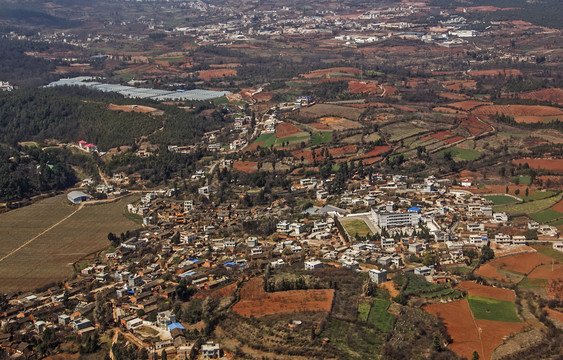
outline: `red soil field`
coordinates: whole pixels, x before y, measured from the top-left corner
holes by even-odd
[[[548,295],[555,299],[562,299],[563,297],[563,279],[553,279],[549,280],[545,288]]]
[[[546,307],[545,309],[551,317],[563,323],[563,313]]]
[[[328,126],[337,131],[344,130],[360,128],[363,126],[358,122],[354,121],[343,118],[335,117],[324,117],[320,118],[320,122]]]
[[[503,281],[510,282],[510,279],[509,279],[503,275],[497,272],[497,268],[492,266],[490,263],[486,263],[488,264],[482,265],[475,272],[475,274],[489,278],[498,280]]]
[[[549,106],[537,105],[486,105],[475,109],[474,113],[478,115],[489,115],[502,114],[512,116],[556,116],[563,115],[563,113],[560,109],[553,107]]]
[[[559,212],[563,213],[563,200],[560,201],[550,208],[552,209]]]
[[[521,71],[517,69],[496,69],[492,70],[474,70],[467,73],[471,76],[494,76],[503,75],[508,77],[511,76],[517,76],[522,75]]]
[[[343,73],[347,74],[356,75],[361,74],[361,70],[356,68],[348,67],[334,67],[336,68],[331,68],[312,71],[310,73],[306,74],[301,74],[302,77],[307,78],[315,78],[324,77],[331,73]]]
[[[204,81],[208,81],[214,78],[219,78],[224,77],[235,76],[237,75],[237,71],[233,69],[217,69],[213,70],[204,70],[198,71],[199,75],[198,74],[198,78],[204,80]]]
[[[245,161],[234,161],[233,166],[235,170],[247,173],[251,173],[257,170],[257,166],[258,164],[257,162]]]
[[[336,148],[328,149],[329,154],[335,158],[341,157],[348,154],[355,154],[357,151],[357,145],[347,145],[345,146]],[[306,160],[310,163],[314,162],[313,161],[313,151],[309,150],[297,150],[292,152],[292,154],[296,159],[300,160],[302,156]],[[325,156],[324,154],[326,147],[321,148],[314,150],[316,160],[320,161],[324,160]]]
[[[264,144],[264,142],[258,142],[260,143],[255,142],[251,144],[244,150],[247,151],[253,151],[257,150],[258,147],[262,147]]]
[[[467,113],[464,111],[462,111],[450,108],[444,107],[434,107],[431,111],[443,113],[450,114]]]
[[[527,158],[522,159],[517,159],[512,161],[512,164],[517,165],[527,163],[531,168],[538,169],[552,170],[556,171],[563,172],[563,159],[547,159]]]
[[[483,297],[506,301],[515,301],[515,294],[513,290],[492,287],[490,286],[481,285],[471,281],[462,281],[456,287],[467,291],[469,295],[473,295]]]
[[[258,102],[265,102],[270,101],[274,94],[273,92],[259,92],[261,93],[254,94],[252,97]]]
[[[535,279],[549,279],[547,280],[556,279],[563,279],[563,264],[554,263],[556,264],[541,265],[534,269],[529,275],[530,278]]]
[[[362,162],[364,165],[369,165],[373,164],[382,160],[382,157],[378,156],[376,157],[374,157],[363,159]]]
[[[350,81],[348,84],[348,91],[352,93],[365,93],[374,94],[381,93],[382,91],[378,85],[377,83],[373,83],[356,81]]]
[[[284,122],[277,125],[276,126],[276,131],[275,133],[277,138],[283,138],[292,136],[294,134],[301,132],[301,129],[300,129],[294,125],[289,123]]]
[[[365,157],[374,157],[386,152],[390,150],[391,148],[391,147],[386,145],[384,146],[375,146],[374,149],[368,152],[363,156]]]
[[[263,281],[262,277],[256,277],[249,280],[241,289],[241,300],[233,306],[233,310],[239,314],[248,317],[253,316],[257,317],[282,313],[288,313],[308,311],[323,311],[330,312],[334,296],[334,289],[329,289],[295,290],[270,293],[266,293],[263,288]]]
[[[502,344],[505,337],[516,333],[522,332],[527,326],[525,323],[521,323],[503,322],[479,319],[475,321],[481,332],[481,338],[484,354],[483,359],[490,359],[495,348]]]
[[[394,96],[398,94],[399,92],[399,91],[396,87],[390,86],[384,86],[385,96]]]
[[[121,105],[111,104],[111,102],[108,106],[108,110],[117,111],[130,112],[149,113],[154,112],[158,112],[159,110],[158,109],[146,106],[136,105]]]
[[[325,131],[332,131],[333,129],[329,126],[325,124],[319,123],[314,123],[310,124],[310,126],[318,130]]]
[[[476,87],[477,83],[475,80],[448,80],[450,81],[446,81],[442,82],[442,84],[446,89],[459,92],[462,88],[467,89],[472,89]]]
[[[468,98],[468,96],[463,94],[459,94],[446,92],[441,92],[437,94],[437,95],[444,98],[452,100],[463,100]]]
[[[448,104],[448,106],[458,109],[469,111],[479,106],[484,105],[492,105],[492,103],[488,102],[484,102],[472,100],[466,100],[468,101],[464,101]]]
[[[464,138],[461,136],[455,136],[444,140],[443,141],[449,144],[459,141],[463,140]]]
[[[513,271],[524,274],[530,273],[536,266],[544,264],[551,264],[552,259],[546,256],[536,252],[534,253],[527,253],[504,257],[495,259],[489,262],[490,265],[496,268],[501,268],[506,270]]]
[[[430,135],[430,137],[440,140],[444,140],[453,136],[453,134],[448,130],[444,130],[446,131],[441,131],[437,133]]]
[[[204,299],[209,296],[212,297],[217,298],[221,298],[230,296],[234,295],[237,285],[236,281],[235,283],[226,286],[216,290],[207,290],[199,291],[195,296],[194,294],[194,298],[200,299]]]
[[[563,105],[563,89],[557,88],[552,88],[548,89],[545,89],[533,91],[516,95],[520,98],[524,99],[528,99],[551,102],[557,104]]]
[[[491,130],[490,126],[487,125],[483,123],[473,116],[468,116],[468,118],[464,120],[460,123],[460,126],[465,127],[466,127],[469,132],[473,135],[477,135],[487,131]]]
[[[476,326],[470,309],[467,300],[464,299],[460,301],[443,304],[432,304],[424,306],[423,310],[439,318],[443,319],[445,326],[453,341],[449,346],[450,349],[459,355],[467,358],[471,358],[473,351],[478,351],[483,359],[482,348],[478,330]]]

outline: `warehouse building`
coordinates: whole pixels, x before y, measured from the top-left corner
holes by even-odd
[[[67,194],[67,199],[71,202],[75,204],[78,204],[85,201],[89,201],[91,198],[91,196],[81,191],[71,191],[71,192]]]

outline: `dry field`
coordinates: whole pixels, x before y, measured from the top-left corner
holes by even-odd
[[[489,77],[501,75],[508,77],[513,76],[517,76],[522,75],[521,71],[517,69],[496,69],[492,70],[474,70],[467,73],[471,76],[491,76]]]
[[[361,70],[356,68],[348,67],[336,67],[334,68],[330,68],[318,70],[314,70],[307,74],[301,74],[301,76],[308,79],[315,78],[327,77],[331,74],[342,74],[357,75],[361,74]]]
[[[552,88],[548,89],[545,89],[527,92],[528,93],[523,93],[518,95],[519,98],[536,100],[541,101],[546,101],[557,104],[563,105],[563,89],[557,88]]]
[[[477,108],[473,112],[478,115],[489,115],[502,114],[510,116],[556,116],[563,115],[563,112],[559,109],[555,107],[539,105],[485,105]]]
[[[319,118],[325,116],[331,116],[340,117],[353,120],[358,120],[363,112],[363,110],[354,108],[336,105],[328,104],[315,104],[314,106],[299,109],[299,115],[310,118]]]
[[[510,279],[506,277],[498,272],[496,267],[495,267],[489,263],[486,264],[481,266],[475,272],[475,274],[489,278],[502,281],[510,282]]]
[[[468,101],[464,101],[448,104],[447,106],[466,111],[469,111],[479,106],[486,105],[492,105],[492,103],[488,102],[484,102],[473,100],[466,100]]]
[[[471,281],[461,281],[457,287],[467,291],[468,294],[477,296],[489,298],[506,301],[515,301],[515,294],[513,290],[505,289],[482,285],[476,283]]]
[[[279,139],[292,136],[293,135],[302,132],[302,130],[292,124],[284,122],[277,125],[275,131],[276,137]]]
[[[374,149],[364,154],[364,157],[368,158],[369,157],[375,157],[380,155],[392,149],[391,148],[391,147],[386,145],[384,146],[375,146]]]
[[[310,311],[323,311],[330,312],[334,296],[334,289],[322,290],[318,289],[310,290],[296,290],[268,293],[263,290],[263,277],[256,277],[251,279],[243,285],[240,294],[240,301],[233,306],[233,310],[239,314],[248,317],[253,316],[257,317],[282,313],[288,313]]]
[[[108,110],[116,111],[131,112],[148,113],[152,113],[160,115],[164,113],[164,112],[155,108],[147,106],[137,105],[121,105],[111,104],[111,102],[108,106]]]
[[[512,165],[518,165],[527,163],[531,168],[538,169],[552,170],[560,172],[563,172],[563,159],[549,159],[527,158],[522,159],[517,159],[512,161]]]
[[[230,69],[228,68],[226,69],[203,70],[198,71],[198,78],[205,81],[208,81],[215,78],[219,78],[235,76],[237,75],[237,71],[234,69]]]
[[[362,126],[361,124],[355,121],[352,121],[345,118],[333,117],[323,117],[319,119],[321,123],[327,125],[332,129],[336,131],[340,131],[352,129],[361,128]]]
[[[257,170],[257,166],[258,164],[257,162],[247,161],[236,161],[233,163],[233,167],[235,170],[247,173],[251,173]]]
[[[459,94],[446,92],[441,92],[437,94],[437,95],[446,99],[453,100],[464,100],[468,98],[468,96],[463,94]]]
[[[139,227],[135,223],[123,216],[126,205],[134,200],[131,196],[115,202],[86,206],[75,213],[16,252],[0,261],[0,292],[31,290],[55,281],[62,281],[71,276],[73,271],[72,264],[85,256],[108,246],[107,234],[110,232],[119,233]],[[66,204],[66,195],[60,195],[23,208],[17,209],[0,215],[0,240],[1,258],[62,220],[79,207]]]
[[[374,82],[356,81],[349,81],[348,86],[348,91],[352,93],[360,93],[377,94],[382,93],[382,89],[378,86],[378,84]]]

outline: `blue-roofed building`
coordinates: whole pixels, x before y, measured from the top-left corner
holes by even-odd
[[[421,212],[421,208],[417,207],[418,206],[414,206],[408,209],[409,212],[414,212],[419,213]]]
[[[185,329],[185,328],[182,324],[178,322],[175,322],[168,325],[168,331],[170,331],[170,332],[174,329],[186,330]]]

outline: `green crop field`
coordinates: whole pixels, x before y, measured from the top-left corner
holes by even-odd
[[[333,133],[329,131],[322,131],[324,132],[314,133],[312,138],[311,139],[311,144],[314,145],[322,144],[331,142],[333,137]]]
[[[508,322],[521,322],[516,313],[516,307],[514,303],[509,301],[504,301],[488,298],[470,295],[468,297],[469,305],[476,319],[479,319]]]
[[[551,197],[557,194],[557,191],[554,191],[551,190],[547,191],[537,191],[527,197],[526,198],[525,194],[521,194],[517,197],[519,197],[526,200],[527,201],[532,201],[539,200]]]
[[[359,320],[363,322],[367,322],[369,313],[370,311],[371,303],[369,302],[363,302],[359,304],[358,309],[358,316]]]
[[[377,358],[380,353],[383,340],[383,333],[369,327],[332,318],[329,319],[322,336],[330,339],[332,345],[337,348],[344,358],[354,360],[372,359]]]
[[[511,204],[519,202],[519,201],[512,197],[503,195],[486,195],[488,196],[484,196],[484,198],[493,202],[493,205],[500,205]]]
[[[65,195],[59,195],[23,208],[17,209],[0,215],[0,248],[2,252],[1,258],[31,240],[33,240],[0,262],[0,292],[10,291],[22,291],[34,289],[56,281],[62,281],[70,277],[73,272],[72,264],[87,255],[107,247],[109,243],[107,237],[108,232],[120,233],[140,226],[125,216],[125,208],[127,204],[136,200],[140,196],[134,195],[114,202],[85,206],[79,210],[79,206],[72,206],[67,203]]]
[[[497,207],[495,210],[499,212],[506,212],[510,214],[530,214],[535,213],[548,208],[552,206],[559,201],[560,201],[563,196],[563,193],[558,194],[549,198],[517,204],[502,205]]]
[[[542,244],[531,244],[530,246],[537,250],[537,251],[543,255],[550,257],[561,263],[563,263],[563,252],[553,249],[553,246],[550,244],[546,245]]]
[[[391,331],[393,327],[394,316],[386,311],[390,303],[389,301],[375,299],[372,304],[367,321],[382,331],[387,332]]]
[[[274,144],[276,140],[276,137],[274,133],[269,133],[267,134],[263,134],[258,137],[255,141],[255,143],[262,143],[264,144],[260,146],[263,148],[268,148]]]
[[[546,284],[547,284],[547,280],[543,279],[531,279],[527,277],[526,277],[519,282],[517,286],[520,289],[526,289],[541,288],[545,288]]]
[[[562,217],[563,217],[563,214],[554,210],[550,209],[547,209],[536,213],[530,214],[530,217],[536,221],[540,223],[543,223],[558,219]]]
[[[464,160],[468,160],[470,161],[478,159],[481,155],[481,153],[477,151],[471,149],[467,149],[458,147],[453,147],[451,148],[445,149],[437,152],[437,154],[443,156],[444,153],[449,152],[451,153],[452,157]]]
[[[356,236],[356,234],[363,237],[368,234],[373,235],[371,230],[364,220],[358,219],[345,219],[341,221],[343,226],[346,230],[350,236]]]
[[[421,276],[416,275],[410,271],[405,274],[408,278],[408,284],[404,292],[407,295],[418,293],[426,293],[436,291],[444,285],[434,284],[427,281]]]

